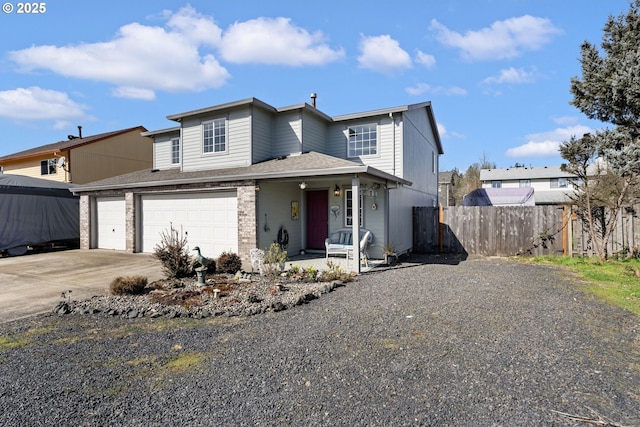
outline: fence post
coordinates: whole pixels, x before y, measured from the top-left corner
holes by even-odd
[[[444,227],[444,209],[442,205],[439,205],[438,226],[438,233],[439,249],[439,253],[443,253]]]

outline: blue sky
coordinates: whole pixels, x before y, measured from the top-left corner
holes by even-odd
[[[53,0],[44,3],[44,13],[17,14],[18,2],[11,2],[13,12],[0,14],[3,36],[0,40],[0,156],[64,139],[82,124],[84,136],[140,125],[152,131],[177,125],[165,116],[254,96],[278,108],[310,101],[309,95],[316,91],[318,109],[331,116],[431,101],[445,152],[441,158],[440,171],[456,167],[462,171],[484,157],[503,168],[519,163],[529,166],[556,165],[562,162],[557,150],[559,142],[605,125],[589,120],[570,104],[570,78],[580,75],[580,45],[585,39],[600,46],[606,17],[627,12],[629,0],[406,0],[402,2],[376,1],[190,1]]]

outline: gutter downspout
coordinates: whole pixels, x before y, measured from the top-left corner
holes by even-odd
[[[395,119],[393,113],[389,112],[389,117],[392,121],[392,173],[395,177],[396,173],[396,148],[395,123]]]

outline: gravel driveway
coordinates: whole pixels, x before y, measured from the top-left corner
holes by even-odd
[[[562,270],[492,258],[474,258],[458,263],[453,260],[423,257],[389,270],[371,273],[308,304],[284,311],[248,317],[219,317],[207,319],[125,319],[86,315],[40,316],[0,325],[0,426],[101,425],[119,426],[310,425],[343,426],[400,426],[404,425],[499,426],[586,425],[562,413],[619,425],[640,426],[640,320],[626,312],[601,303],[580,292],[578,283]]]

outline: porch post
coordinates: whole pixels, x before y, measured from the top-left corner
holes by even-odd
[[[359,216],[360,208],[360,181],[358,175],[355,175],[352,179],[352,233],[353,261],[356,267],[355,272],[359,274],[361,273],[360,251],[359,242],[359,238],[360,220]]]

